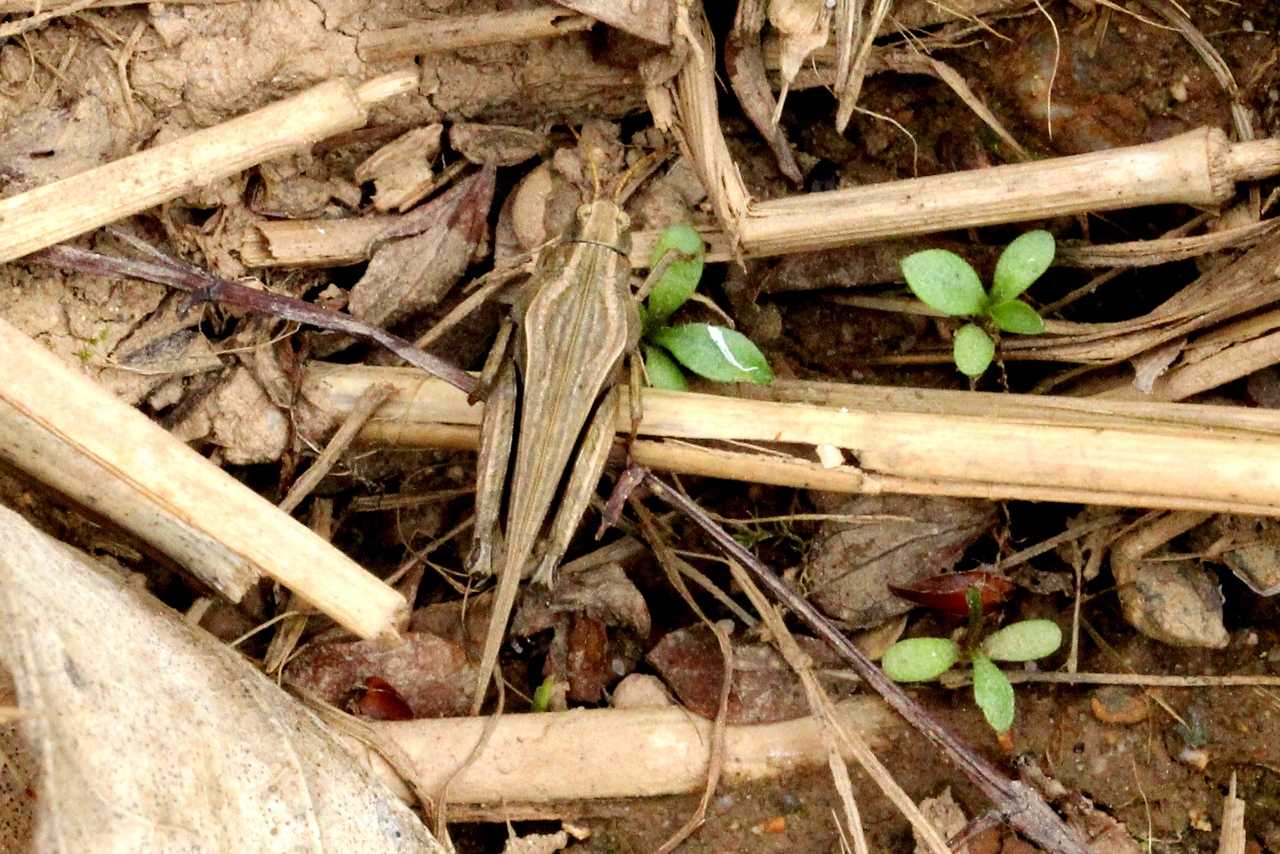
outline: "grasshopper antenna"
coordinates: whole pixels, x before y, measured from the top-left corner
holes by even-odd
[[[673,149],[672,145],[666,145],[640,158],[628,168],[618,180],[615,187],[613,201],[620,206],[668,159]]]

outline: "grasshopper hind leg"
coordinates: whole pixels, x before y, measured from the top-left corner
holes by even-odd
[[[554,570],[562,559],[591,499],[594,495],[610,451],[622,405],[622,391],[616,385],[601,400],[586,428],[576,463],[573,467],[564,493],[565,497],[555,515],[533,577],[534,581],[548,585],[552,582]]]
[[[488,393],[482,418],[481,439],[477,461],[474,537],[472,549],[467,561],[467,569],[475,575],[488,576],[493,574],[495,546],[500,537],[499,520],[501,513],[506,476],[513,446],[518,398],[518,381],[515,365],[509,360],[498,369]]]

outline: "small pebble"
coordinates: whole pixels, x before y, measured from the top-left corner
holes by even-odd
[[[1209,762],[1209,752],[1203,748],[1186,747],[1178,754],[1178,761],[1185,765],[1199,771],[1205,770]]]
[[[1252,21],[1248,19],[1245,19],[1242,24],[1242,29],[1247,33],[1251,33],[1255,32],[1255,27]]]
[[[1148,705],[1142,697],[1119,686],[1107,686],[1096,690],[1091,700],[1091,711],[1098,720],[1108,723],[1129,725],[1141,722],[1147,718],[1149,711]]]

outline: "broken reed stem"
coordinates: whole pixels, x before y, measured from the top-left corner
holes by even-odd
[[[1044,397],[1028,401],[995,394],[890,390],[827,384],[779,384],[773,395],[814,402],[787,403],[645,389],[643,422],[632,455],[640,463],[667,470],[748,481],[850,492],[892,492],[1056,501],[1280,515],[1280,413],[1182,404],[1127,403]],[[370,382],[388,382],[398,390],[360,435],[363,443],[408,447],[473,447],[481,409],[467,405],[464,393],[410,369],[313,365],[303,387],[308,401],[335,422]],[[708,440],[777,443],[793,446],[773,453],[730,450],[671,440]],[[823,468],[812,449],[821,443],[843,449],[856,463]]]
[[[450,777],[454,778],[445,796],[449,804],[505,803],[526,804],[586,799],[648,797],[699,791],[705,786],[712,724],[680,707],[651,709],[576,709],[568,712],[504,715],[495,722],[488,746],[471,767],[452,777],[467,759],[489,720],[485,718],[423,719],[391,723],[370,721],[378,742],[393,742],[405,756],[413,757],[412,783],[419,792],[436,794]],[[724,779],[742,781],[775,776],[791,769],[823,765],[826,755],[818,728],[810,717],[759,725],[730,725],[725,728]],[[835,705],[839,725],[877,744],[902,731],[902,725],[878,697],[860,697]],[[376,754],[348,738],[348,745],[396,790],[404,789],[400,779]]]
[[[789,197],[754,203],[733,228],[748,255],[769,255],[838,247],[873,239],[903,236],[1157,204],[1221,205],[1232,196],[1235,182],[1280,172],[1279,146],[1273,139],[1232,145],[1218,128],[1202,128],[1160,142],[1065,157]]]
[[[405,70],[383,76],[357,87],[347,80],[333,80],[249,114],[107,164],[0,201],[0,263],[10,261],[175,198],[199,186],[270,159],[308,147],[326,137],[364,126],[370,103],[411,90],[417,85],[417,70]]]
[[[500,43],[558,37],[590,29],[596,22],[593,18],[571,12],[561,7],[550,6],[524,10],[453,16],[388,29],[364,31],[357,39],[357,53],[364,62],[375,63],[398,59],[408,59],[418,55]]]
[[[122,401],[64,363],[52,352],[0,320],[0,457],[140,537],[236,602],[263,573],[289,587],[345,627],[363,637],[391,634],[408,618],[405,599],[320,538]]]

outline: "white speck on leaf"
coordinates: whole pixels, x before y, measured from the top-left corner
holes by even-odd
[[[756,366],[747,366],[740,363],[731,352],[724,335],[723,330],[718,327],[712,326],[708,326],[708,332],[718,349],[727,361],[737,368],[745,372],[753,372],[760,369]]]

